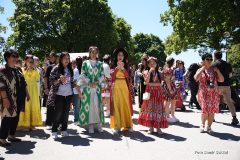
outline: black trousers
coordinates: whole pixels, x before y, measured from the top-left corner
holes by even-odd
[[[198,92],[198,87],[199,87],[198,83],[194,82],[190,82],[189,85],[191,94],[190,103],[192,104],[193,103],[197,105],[195,106],[199,106],[199,104],[197,100],[196,96]]]
[[[46,119],[45,125],[48,126],[52,126],[53,123],[54,109],[56,107],[52,106],[47,106]]]
[[[0,137],[0,139],[5,139],[9,136],[7,135],[10,135],[14,136],[15,135],[19,120],[20,111],[20,107],[18,107],[17,116],[15,117],[3,117],[3,118],[1,122]]]
[[[70,104],[72,101],[72,95],[70,96],[61,96],[57,95],[55,101],[55,106],[54,115],[53,119],[52,132],[57,132],[58,130],[59,124],[61,124],[61,131],[65,131],[67,130],[68,122],[69,112],[70,108]]]
[[[0,139],[7,139],[7,138],[10,132],[10,135],[14,135],[16,130],[16,125],[17,117],[3,117],[2,121],[1,122],[0,137]]]

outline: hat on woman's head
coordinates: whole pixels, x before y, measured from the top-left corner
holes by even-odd
[[[170,56],[169,55],[166,59],[166,62],[170,62],[170,61],[174,60],[174,58]]]
[[[127,51],[123,48],[116,48],[113,52],[114,55],[120,53],[118,52],[123,52],[125,58],[125,55],[127,57],[128,56]]]
[[[153,61],[157,62],[157,58],[150,56],[152,57],[149,57],[147,61],[150,62],[151,60],[155,60]]]
[[[202,54],[201,56],[202,60],[205,60],[207,58],[212,58],[212,55],[211,54],[206,52],[207,53]]]

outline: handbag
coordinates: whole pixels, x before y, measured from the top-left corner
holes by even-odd
[[[149,100],[150,98],[150,93],[149,92],[145,92],[143,95],[143,100]]]

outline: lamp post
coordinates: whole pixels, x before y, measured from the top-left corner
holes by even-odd
[[[226,31],[225,33],[224,31],[224,36],[226,43],[225,51],[226,57],[226,62],[228,59],[227,58],[228,44],[228,40],[230,36],[230,32]]]

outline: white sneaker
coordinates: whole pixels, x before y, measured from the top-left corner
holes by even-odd
[[[175,119],[171,118],[167,118],[167,121],[170,123],[175,123],[176,122]]]
[[[101,124],[100,125],[99,123],[97,128],[99,133],[102,133],[103,131]]]
[[[171,117],[173,118],[175,122],[179,122],[179,118],[178,120],[175,116]]]
[[[68,137],[69,135],[67,131],[62,131],[61,133],[62,137]]]
[[[154,130],[151,126],[148,131],[148,134],[152,134]]]
[[[113,129],[112,131],[114,135],[117,135],[119,131],[119,129]]]
[[[161,129],[159,128],[157,128],[157,133],[160,135],[164,134],[163,133]]]
[[[211,128],[212,127],[207,127],[207,132],[210,134],[213,132]]]
[[[128,132],[133,132],[134,131],[132,127],[128,129]]]
[[[200,127],[200,133],[204,133],[204,126],[202,124]]]
[[[94,127],[93,126],[89,127],[89,131],[88,129],[89,134],[94,134]]]
[[[52,137],[54,140],[58,138],[57,132],[52,132]]]

